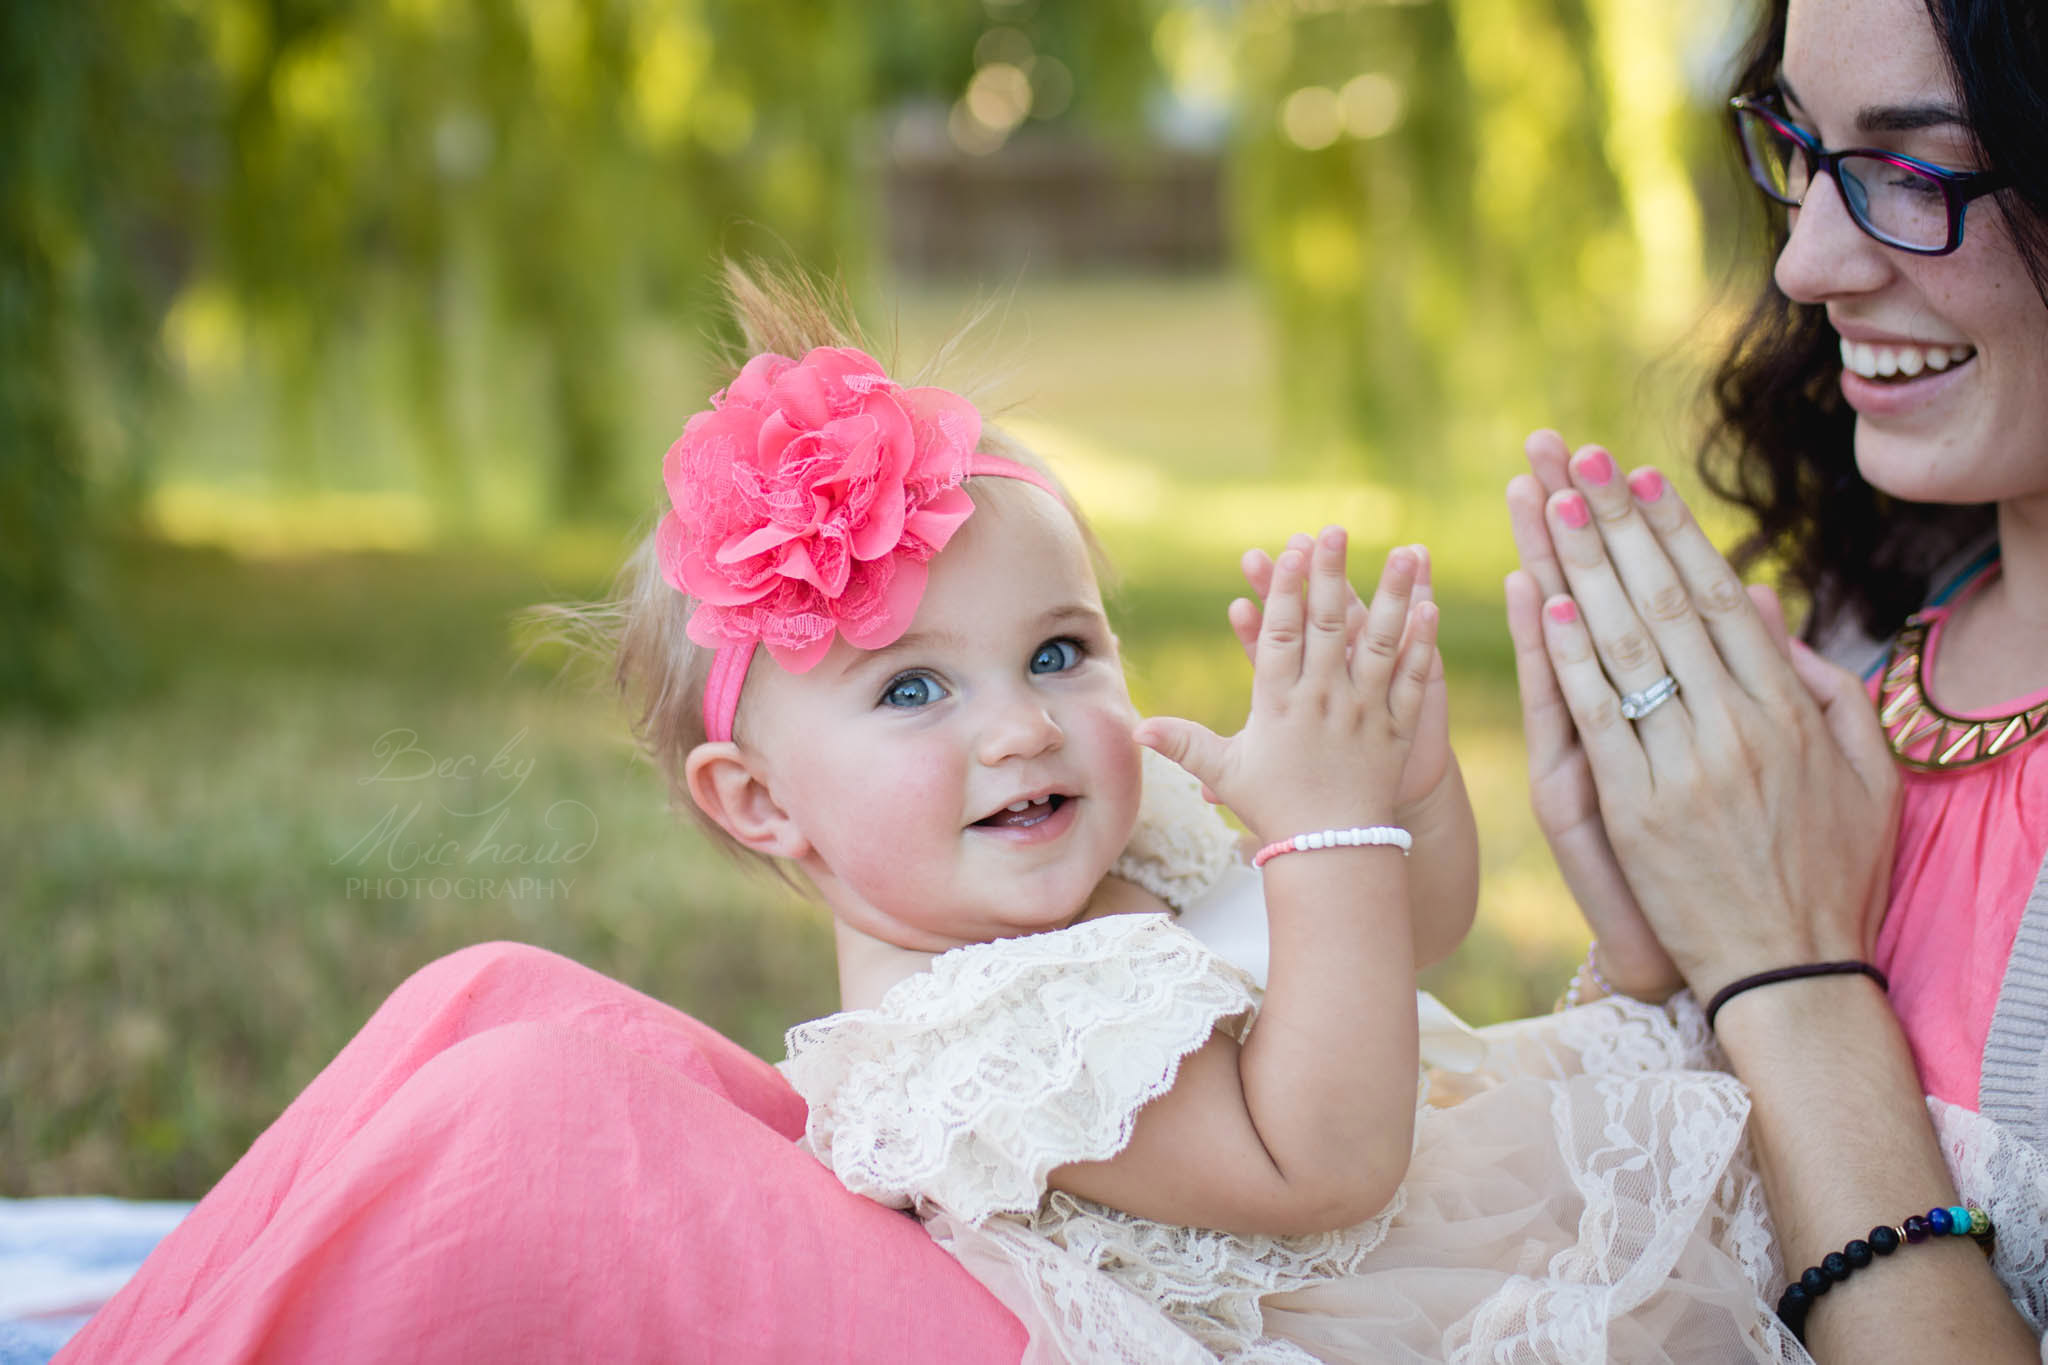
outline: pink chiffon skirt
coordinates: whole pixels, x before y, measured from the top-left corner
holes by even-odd
[[[688,1016],[559,956],[518,944],[485,944],[436,961],[405,982],[59,1356],[59,1362],[494,1362],[1017,1362],[1026,1343],[1022,1326],[912,1219],[851,1194],[800,1147],[805,1105],[773,1068]]]

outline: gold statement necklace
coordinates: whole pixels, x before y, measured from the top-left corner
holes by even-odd
[[[1878,714],[1895,756],[1906,766],[1921,771],[1948,771],[1971,767],[1997,759],[2048,730],[2048,699],[1999,717],[1959,718],[1941,710],[1928,696],[1926,688],[1926,645],[1933,622],[1920,615],[1909,619],[1894,637],[1879,687]]]

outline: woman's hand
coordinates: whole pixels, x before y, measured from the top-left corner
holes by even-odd
[[[1532,434],[1525,446],[1533,472],[1513,478],[1506,489],[1511,528],[1521,568],[1507,576],[1504,591],[1523,717],[1532,809],[1556,863],[1599,944],[1600,966],[1618,991],[1637,998],[1660,1000],[1684,984],[1681,975],[1644,917],[1608,839],[1592,771],[1548,655],[1541,619],[1544,600],[1566,592],[1567,584],[1549,535],[1544,509],[1548,494],[1568,486],[1564,441],[1557,433],[1545,430]]]
[[[1566,461],[1560,437],[1540,432],[1529,443],[1536,476],[1511,483],[1509,498],[1524,567],[1507,590],[1531,746],[1532,787],[1540,820],[1601,939],[1609,976],[1648,964],[1641,940],[1645,927],[1701,996],[1751,972],[1808,961],[1868,957],[1885,901],[1899,787],[1888,747],[1858,679],[1785,638],[1774,602],[1761,610],[1661,475],[1641,469],[1623,481],[1606,451],[1588,446]],[[1647,688],[1667,672],[1679,682],[1679,695],[1634,723],[1621,716],[1620,696]]]
[[[1406,547],[1391,551],[1371,605],[1360,607],[1345,574],[1345,534],[1328,527],[1307,551],[1292,545],[1276,561],[1255,648],[1252,706],[1244,728],[1227,741],[1192,721],[1155,717],[1140,724],[1136,737],[1188,769],[1262,841],[1320,828],[1386,823],[1392,817],[1401,776],[1417,733],[1435,655],[1436,609],[1433,602],[1414,600],[1420,557]]]

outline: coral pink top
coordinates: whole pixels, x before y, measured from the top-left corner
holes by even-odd
[[[1980,1070],[1997,1001],[2020,921],[2048,850],[2048,739],[2037,739],[1985,764],[1948,772],[1903,771],[1905,791],[1887,915],[1878,937],[1874,961],[1890,977],[1892,1002],[1914,1054],[1927,1093],[1974,1110],[1978,1107]],[[1995,567],[1977,577],[1950,605],[1925,610],[1932,622],[1923,657],[1923,679],[1933,679],[1944,626],[1954,608],[1996,575]],[[1948,712],[1969,719],[2004,715],[2048,700],[2046,688],[1983,712]]]

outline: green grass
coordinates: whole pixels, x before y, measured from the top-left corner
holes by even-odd
[[[409,971],[472,941],[513,937],[564,952],[695,1014],[766,1056],[778,1056],[783,1028],[836,1006],[829,925],[773,880],[740,872],[669,811],[659,778],[634,752],[623,715],[600,693],[519,652],[511,617],[523,605],[599,592],[624,545],[617,529],[411,551],[244,554],[154,540],[128,546],[116,568],[137,657],[136,683],[123,699],[67,728],[0,722],[0,1195],[82,1192],[188,1198],[204,1191]],[[1548,1007],[1585,941],[1526,810],[1511,670],[1497,593],[1507,551],[1496,478],[1455,504],[1277,479],[1251,296],[1236,284],[1201,282],[1054,291],[1017,299],[997,349],[1033,362],[1005,390],[1033,395],[1017,425],[1071,477],[1124,573],[1113,602],[1141,706],[1235,727],[1249,677],[1222,620],[1242,545],[1268,544],[1344,508],[1364,540],[1427,539],[1435,548],[1457,743],[1480,814],[1486,870],[1479,927],[1427,984],[1478,1022]],[[943,329],[962,299],[930,296],[905,304],[906,352]],[[416,809],[402,836],[440,860],[413,863],[373,836]]]

